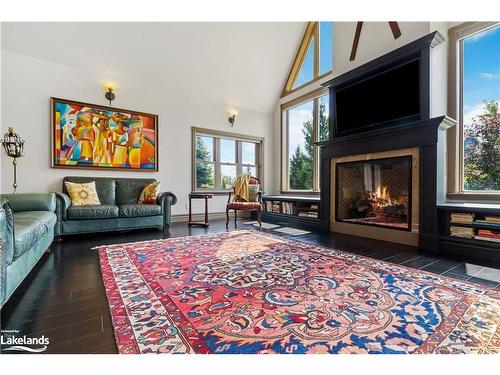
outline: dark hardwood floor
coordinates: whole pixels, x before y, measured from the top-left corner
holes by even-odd
[[[176,223],[166,232],[154,230],[134,232],[88,235],[65,238],[52,244],[50,252],[46,253],[1,311],[1,330],[17,330],[16,336],[26,335],[33,337],[44,335],[51,340],[46,353],[117,353],[113,332],[100,270],[97,251],[91,248],[98,245],[166,238],[234,230],[234,222],[226,230],[225,221],[216,220],[211,222],[210,228],[188,228],[186,223]],[[368,240],[345,235],[299,231],[277,225],[264,224],[263,230],[288,237],[395,263],[493,287],[500,288],[500,269],[460,260],[421,254],[415,248],[379,241]],[[251,228],[253,225],[239,220],[237,229]]]

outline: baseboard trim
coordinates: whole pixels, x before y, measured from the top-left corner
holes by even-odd
[[[179,214],[177,215],[172,215],[172,222],[176,223],[189,222],[189,214]],[[213,213],[209,213],[208,217],[210,222],[210,220],[226,219],[226,212],[215,212]],[[199,214],[193,214],[192,217],[193,221],[199,222],[203,222],[206,216],[202,213]],[[250,219],[250,212],[240,211],[242,212],[238,212],[238,218]],[[234,213],[229,212],[230,220],[234,220]]]

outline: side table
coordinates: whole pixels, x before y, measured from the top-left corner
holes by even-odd
[[[189,219],[188,226],[200,226],[209,227],[208,218],[208,199],[211,199],[213,196],[213,194],[205,193],[190,193],[189,196]],[[205,201],[205,221],[203,222],[193,222],[192,219],[192,200],[194,199],[204,199]]]

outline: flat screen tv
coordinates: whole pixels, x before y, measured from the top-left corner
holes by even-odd
[[[414,60],[359,82],[337,90],[335,94],[336,108],[336,135],[343,135],[356,132],[370,128],[382,126],[386,124],[407,120],[418,120],[420,113],[420,60]]]

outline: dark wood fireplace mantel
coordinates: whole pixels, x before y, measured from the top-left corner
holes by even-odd
[[[316,143],[321,147],[321,159],[327,159],[362,154],[425,146],[436,145],[438,140],[438,130],[445,130],[455,125],[456,121],[446,116],[441,116],[425,120],[367,131],[357,134],[334,138],[328,141],[320,142]]]

